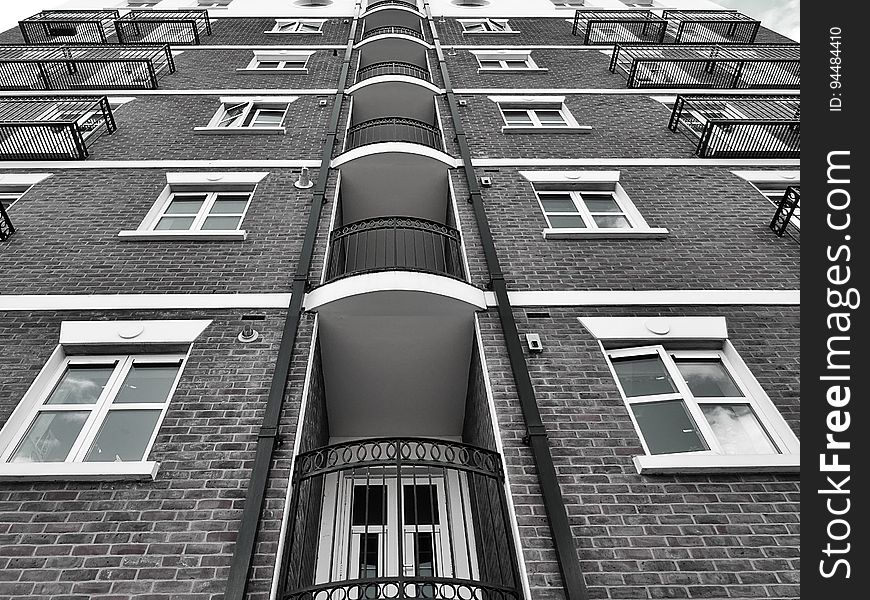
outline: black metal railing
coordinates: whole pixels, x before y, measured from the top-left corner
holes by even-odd
[[[397,25],[390,25],[386,26],[380,26],[364,31],[361,39],[365,39],[379,35],[404,35],[414,37],[423,40],[424,36],[422,32],[416,29],[410,27]]]
[[[430,74],[428,70],[415,64],[401,61],[386,61],[369,64],[358,69],[355,82],[359,82],[372,77],[387,75],[395,75],[406,76],[431,82]]]
[[[187,45],[195,45],[200,44],[200,38],[204,35],[211,35],[212,31],[207,10],[163,10],[131,11],[114,22],[120,44],[165,43]]]
[[[439,128],[419,120],[402,117],[386,117],[364,121],[349,128],[346,140],[346,151],[365,145],[383,142],[404,142],[420,144],[439,150],[443,150],[442,135]]]
[[[800,154],[800,100],[798,96],[694,95],[678,95],[669,122],[669,129],[676,131],[680,130],[697,140],[696,155],[707,158],[798,158]]]
[[[89,145],[102,133],[111,134],[117,129],[107,97],[58,97],[0,97],[0,160],[75,160],[87,158]]]
[[[366,6],[366,11],[383,6],[399,6],[409,8],[415,11],[419,12],[417,4],[418,3],[407,0],[370,0]]]
[[[661,17],[669,22],[668,34],[674,44],[691,44],[706,43],[729,44],[749,44],[753,43],[762,23],[736,11],[682,10],[665,10]]]
[[[9,216],[4,206],[0,202],[0,242],[8,240],[11,235],[16,231]]]
[[[611,58],[610,71],[626,76],[628,88],[682,88],[757,89],[795,89],[800,87],[800,48],[797,44],[732,46],[715,44],[699,45],[636,45],[616,44]]]
[[[333,231],[330,237],[330,251],[325,281],[330,281],[347,276],[364,273],[394,270],[417,271],[464,279],[460,234],[456,229],[433,221],[409,217],[379,217],[351,223]]]
[[[26,44],[94,44],[107,43],[107,38],[114,34],[113,21],[119,17],[119,12],[115,10],[52,10],[41,12],[19,22],[19,28]]]
[[[667,21],[656,19],[654,14],[648,11],[596,11],[576,10],[572,30],[573,35],[583,35],[583,45],[611,45],[615,43],[662,43],[667,29]]]
[[[770,229],[780,237],[786,233],[793,218],[800,210],[800,188],[795,186],[789,186],[784,193],[778,205],[773,218],[770,224]]]
[[[297,456],[293,477],[293,492],[282,574],[284,600],[344,600],[430,598],[481,600],[519,600],[521,596],[512,529],[504,489],[504,475],[500,456],[495,452],[460,443],[418,438],[382,438],[362,440],[322,448]]]
[[[0,46],[0,89],[23,90],[94,90],[117,89],[154,89],[158,87],[158,76],[176,71],[170,47],[165,45],[134,46],[111,45],[39,46],[17,45]]]

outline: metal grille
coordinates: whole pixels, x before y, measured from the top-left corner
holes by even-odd
[[[0,47],[0,89],[25,90],[59,90],[154,89],[158,87],[158,76],[176,71],[169,45],[135,46],[107,45],[99,46],[42,46],[8,45]]]
[[[363,32],[362,39],[366,39],[378,35],[406,35],[420,39],[424,39],[422,32],[412,28],[404,26],[392,25],[376,27]]]
[[[202,35],[211,35],[212,32],[207,10],[133,10],[114,22],[120,44],[165,43],[187,45],[198,45]]]
[[[412,77],[426,81],[431,81],[430,75],[428,70],[412,63],[400,61],[386,61],[371,64],[360,68],[357,72],[356,81],[359,82],[372,77],[386,75],[398,75]]]
[[[385,217],[365,220],[352,223],[333,231],[330,240],[330,253],[326,281],[331,281],[345,276],[369,272],[392,270],[406,270],[440,274],[463,280],[463,269],[461,256],[459,232],[451,227],[427,220],[407,217]]]
[[[664,10],[662,17],[669,22],[668,30],[669,36],[676,44],[716,43],[723,44],[749,44],[753,43],[762,23],[736,11],[678,10]]]
[[[667,22],[657,18],[654,14],[648,11],[598,11],[576,10],[572,31],[573,35],[583,35],[584,39],[583,45],[611,45],[615,43],[662,43],[667,29]]]
[[[800,99],[796,96],[775,96],[679,95],[676,100],[669,124],[671,131],[682,131],[697,141],[697,156],[713,158],[798,158],[800,154]]]
[[[463,444],[438,440],[381,438],[358,441],[321,448],[298,456],[293,478],[293,492],[283,572],[284,600],[358,600],[380,598],[435,598],[513,600],[520,598],[514,546],[504,491],[504,476],[500,457],[494,452]]]
[[[407,142],[421,144],[437,150],[443,150],[442,137],[440,130],[436,127],[415,119],[400,117],[386,117],[365,121],[353,126],[348,131],[347,136],[346,149],[350,150],[364,145],[382,142]]]
[[[26,44],[95,44],[106,43],[108,38],[114,34],[113,21],[119,17],[119,12],[115,10],[52,10],[39,13],[19,22],[19,27]]]
[[[784,235],[788,229],[792,218],[795,213],[800,207],[800,187],[789,186],[786,190],[781,199],[770,225],[770,229],[780,237]]]

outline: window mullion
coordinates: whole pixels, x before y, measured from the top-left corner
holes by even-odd
[[[80,433],[67,458],[67,462],[82,462],[85,454],[92,444],[98,433],[112,402],[119,391],[132,364],[132,358],[128,356],[119,360],[112,375],[107,383],[102,395],[98,400]]]
[[[526,109],[527,114],[529,115],[533,123],[533,127],[542,127],[542,124],[536,113],[535,109]]]
[[[218,192],[209,192],[201,208],[190,227],[190,231],[199,231],[205,219],[209,214],[215,202]]]
[[[671,378],[683,396],[686,407],[699,430],[701,435],[709,446],[710,450],[718,454],[722,454],[723,452],[720,444],[701,409],[699,403],[695,398],[673,359],[662,347],[660,354]]]
[[[583,219],[586,224],[587,228],[594,229],[598,228],[590,212],[586,206],[581,193],[578,191],[570,191],[572,201],[573,201]]]

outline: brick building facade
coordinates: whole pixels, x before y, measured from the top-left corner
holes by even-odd
[[[41,12],[0,36],[0,272],[0,597],[9,599],[352,600],[367,598],[559,599],[688,598],[799,598],[799,130],[797,45],[745,16],[703,0],[550,2],[414,0],[70,0],[64,11]]]

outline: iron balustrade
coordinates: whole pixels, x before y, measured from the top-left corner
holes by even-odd
[[[366,11],[379,7],[386,6],[397,6],[409,8],[419,13],[419,10],[416,2],[405,0],[372,0],[366,4]]]
[[[330,250],[326,276],[327,282],[347,276],[365,273],[394,270],[417,271],[442,275],[464,280],[460,235],[456,229],[433,221],[409,217],[379,217],[351,223],[333,231],[330,237]]]
[[[696,154],[702,158],[798,158],[800,154],[800,98],[795,96],[693,95],[678,95],[668,125],[672,131],[682,131],[697,141]]]
[[[785,191],[778,205],[769,227],[778,236],[782,237],[788,229],[793,217],[800,211],[800,188],[796,186],[789,186]]]
[[[736,11],[682,10],[665,10],[661,17],[669,22],[668,33],[674,44],[718,43],[723,44],[749,44],[753,43],[762,23]]]
[[[143,46],[102,45],[46,46],[11,45],[0,46],[0,89],[25,90],[94,90],[117,89],[157,89],[158,77],[176,71],[170,47],[166,44]]]
[[[584,37],[583,45],[611,45],[615,43],[662,43],[667,29],[667,21],[655,18],[654,14],[648,11],[596,11],[576,10],[571,34],[576,36],[582,33]]]
[[[628,88],[709,88],[732,89],[796,89],[800,87],[800,46],[796,44],[746,45],[722,45],[716,44],[686,45],[637,45],[615,44],[609,69],[626,77]]]
[[[87,158],[89,145],[102,133],[111,134],[117,129],[107,97],[58,97],[0,97],[0,160],[74,160]]]
[[[9,216],[5,208],[1,202],[0,204],[0,242],[8,240],[15,231],[15,229]]]
[[[212,31],[207,10],[133,10],[114,22],[120,44],[165,43],[188,45],[198,45],[202,35],[211,35]]]
[[[498,600],[519,600],[521,596],[514,543],[504,488],[504,475],[500,456],[492,451],[460,443],[418,438],[383,438],[362,440],[325,447],[297,456],[282,573],[283,600],[342,600],[428,598]]]
[[[346,151],[369,144],[384,142],[406,142],[424,145],[437,150],[443,150],[442,135],[438,127],[429,124],[416,119],[401,117],[386,117],[364,121],[349,128],[347,134]]]
[[[404,35],[414,37],[423,40],[424,36],[422,32],[410,27],[397,25],[388,25],[386,26],[380,26],[364,31],[361,39],[365,39],[379,35]]]
[[[426,81],[431,83],[431,78],[428,70],[415,64],[401,61],[386,61],[369,64],[358,69],[356,77],[357,83],[369,78],[378,76],[391,75],[407,76]]]
[[[26,44],[94,44],[107,43],[107,39],[114,34],[113,21],[119,17],[119,12],[115,10],[52,10],[41,12],[19,22],[19,28]]]

